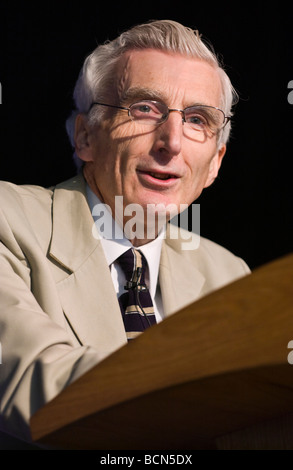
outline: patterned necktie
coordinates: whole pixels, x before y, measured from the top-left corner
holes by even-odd
[[[119,298],[119,302],[123,320],[128,341],[136,337],[147,328],[155,324],[156,320],[151,297],[148,289],[145,284],[145,275],[147,264],[147,262],[144,256],[140,251],[134,249],[130,249],[123,254],[117,260],[126,277],[126,282],[125,289],[127,292],[122,294]]]

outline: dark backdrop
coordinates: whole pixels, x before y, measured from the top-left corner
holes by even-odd
[[[72,2],[46,2],[35,4],[24,2],[2,1],[0,8],[0,81],[2,85],[2,103],[0,107],[0,143],[1,147],[0,178],[21,184],[26,183],[49,186],[72,176],[75,172],[64,124],[72,106],[72,90],[84,58],[97,44],[116,37],[122,31],[135,24],[152,19],[173,19],[200,31],[214,46],[217,52],[223,56],[226,68],[241,98],[236,109],[233,133],[218,180],[199,199],[201,206],[201,234],[223,245],[245,259],[252,269],[292,251],[292,198],[291,183],[292,161],[293,106],[288,103],[288,84],[293,78],[292,8],[287,3],[273,2],[250,5],[241,3],[177,2],[150,1],[146,2],[103,2],[83,1],[77,6]]]

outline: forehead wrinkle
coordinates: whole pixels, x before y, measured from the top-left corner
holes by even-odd
[[[207,66],[202,69],[202,64],[205,65],[205,61],[196,61],[196,71],[183,68],[186,73],[195,75],[195,83],[192,88],[190,81],[188,81],[186,91],[179,80],[176,67],[172,66],[172,63],[165,64],[166,60],[165,53],[162,57],[162,69],[167,74],[161,73],[159,75],[150,73],[152,70],[153,58],[151,54],[156,54],[161,51],[140,51],[132,50],[125,53],[121,58],[117,75],[118,95],[119,104],[127,106],[144,99],[148,99],[161,102],[172,108],[184,108],[199,104],[210,106],[220,106],[220,99],[214,99],[214,93],[207,93],[211,89],[217,89],[217,83],[215,83],[215,77],[207,76],[207,83],[213,78],[213,83],[209,86],[206,82]],[[170,74],[169,90],[165,88],[164,78],[168,80]],[[199,81],[201,73],[203,76],[201,82]],[[176,87],[173,90],[172,85]],[[176,69],[175,74],[172,72]],[[210,64],[207,64],[211,68]]]

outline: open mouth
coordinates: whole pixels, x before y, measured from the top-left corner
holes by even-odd
[[[178,177],[172,174],[157,173],[153,172],[145,172],[148,174],[152,177],[161,180],[167,180],[175,178],[177,178]]]
[[[164,184],[170,183],[170,184],[179,178],[179,176],[173,173],[169,173],[161,171],[142,170],[138,170],[138,173],[142,178],[150,183],[155,183],[156,181],[160,183],[166,183]]]

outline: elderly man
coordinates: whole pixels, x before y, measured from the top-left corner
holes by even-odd
[[[249,269],[243,261],[215,243],[202,238],[197,245],[186,250],[186,233],[160,223],[162,212],[170,217],[181,210],[182,205],[190,205],[216,178],[226,150],[234,92],[229,79],[214,55],[204,44],[197,33],[173,21],[156,21],[130,29],[115,40],[99,47],[86,59],[76,85],[74,95],[77,108],[67,122],[67,128],[73,144],[79,171],[76,177],[51,189],[1,183],[0,250],[0,329],[2,349],[2,363],[0,367],[1,393],[1,430],[30,441],[29,420],[32,414],[83,373],[148,328],[198,298],[248,273]],[[141,209],[136,225],[127,231],[133,214],[133,204]],[[100,224],[102,212],[104,222],[110,219],[112,236],[105,236],[105,223]]]

